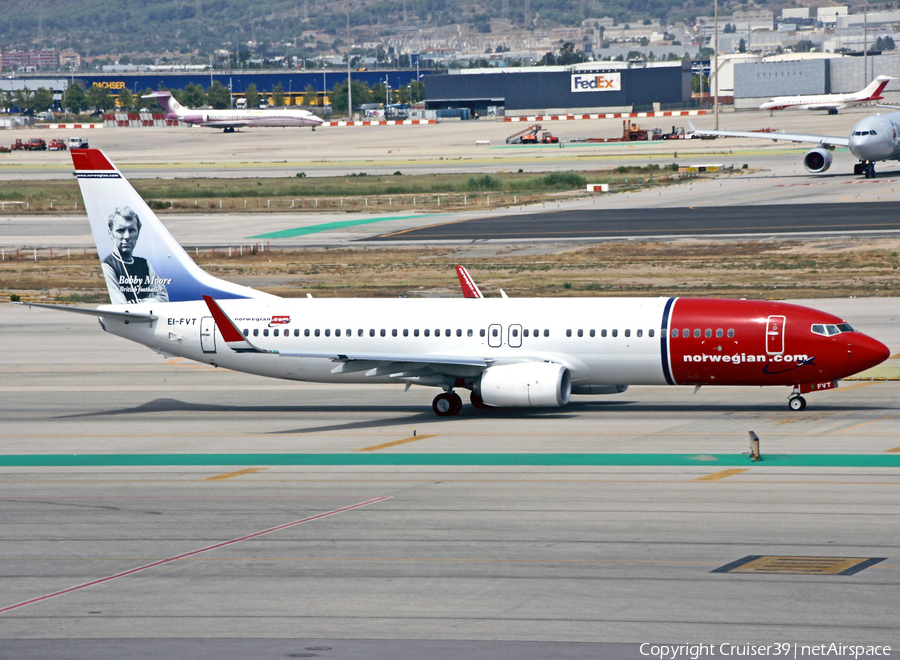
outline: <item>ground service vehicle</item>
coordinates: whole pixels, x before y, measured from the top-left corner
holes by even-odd
[[[67,145],[63,140],[59,139],[55,139],[50,142],[48,146],[48,150],[51,151],[67,150]]]
[[[85,149],[89,147],[88,141],[86,138],[76,137],[70,137],[68,143],[69,149]]]

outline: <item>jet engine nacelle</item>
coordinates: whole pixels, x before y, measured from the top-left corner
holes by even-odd
[[[490,367],[484,371],[476,389],[477,393],[487,405],[501,407],[557,407],[567,405],[571,392],[571,378],[569,370],[564,365],[542,362],[544,363],[523,363]]]
[[[806,170],[812,173],[819,173],[827,171],[832,164],[833,156],[831,151],[823,148],[818,148],[812,150],[805,155],[803,162]]]

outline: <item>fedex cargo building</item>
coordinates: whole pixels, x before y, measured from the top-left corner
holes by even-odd
[[[593,62],[573,66],[459,70],[440,75],[429,75],[425,79],[427,109],[465,108],[483,115],[495,114],[524,115],[646,111],[687,108],[691,101],[691,64],[679,61],[654,63],[633,62]]]

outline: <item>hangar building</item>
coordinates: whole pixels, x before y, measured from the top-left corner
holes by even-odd
[[[558,114],[662,110],[687,107],[691,101],[691,64],[678,61],[653,63],[637,62],[593,62],[568,66],[469,69],[425,76],[426,109],[466,108],[484,115],[497,114],[519,115],[536,114]]]

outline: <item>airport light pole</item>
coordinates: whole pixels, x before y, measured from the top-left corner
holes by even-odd
[[[715,129],[719,130],[719,105],[718,101],[719,93],[718,66],[718,0],[715,0],[714,5],[714,73],[715,77],[714,92],[714,103]]]
[[[351,72],[352,41],[350,29],[350,6],[348,2],[347,13],[347,31],[348,37],[347,60],[347,67],[348,105],[348,121],[352,121],[352,95]]]
[[[864,8],[864,74],[862,83],[865,87],[868,83],[868,76],[867,55],[868,51],[867,36],[867,22],[868,0],[865,1]]]

